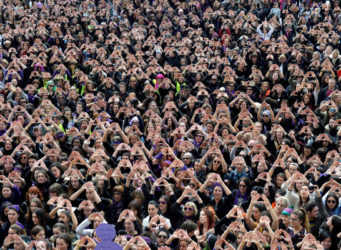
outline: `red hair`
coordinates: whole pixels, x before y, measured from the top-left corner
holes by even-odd
[[[42,201],[44,200],[43,196],[41,192],[38,187],[34,186],[31,186],[28,190],[26,194],[26,200],[29,200],[29,194],[38,194],[38,198]]]
[[[207,206],[203,208],[202,209],[200,212],[203,211],[205,213],[208,223],[208,229],[210,229],[214,228],[215,224],[215,217],[216,217],[214,208],[211,206]],[[197,223],[199,231],[200,230],[202,229],[204,225],[200,223],[200,218]]]

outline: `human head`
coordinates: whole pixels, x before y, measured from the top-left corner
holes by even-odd
[[[32,239],[37,240],[35,241],[39,241],[45,239],[45,230],[42,226],[38,225],[37,225],[33,227],[31,231],[31,235]]]
[[[187,217],[191,217],[196,216],[198,212],[197,207],[195,204],[196,203],[191,202],[187,202],[183,208],[183,214]]]
[[[56,245],[56,250],[69,250],[72,245],[72,240],[69,234],[64,233],[59,235],[56,238],[55,247]]]

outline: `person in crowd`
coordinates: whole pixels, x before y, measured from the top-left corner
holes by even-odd
[[[117,234],[111,239],[126,249],[336,249],[341,247],[339,230],[341,218],[341,57],[341,6],[339,1],[228,1],[132,0],[20,1],[0,0],[0,245],[5,249],[94,249],[102,240],[96,232],[102,223],[115,227]]]

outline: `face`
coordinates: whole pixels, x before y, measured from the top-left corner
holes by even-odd
[[[196,134],[195,139],[198,143],[202,142],[203,138],[204,137],[200,134]]]
[[[299,220],[298,216],[297,216],[294,214],[292,214],[291,217],[291,224],[293,228],[294,226],[294,228],[299,226],[301,225],[301,221]]]
[[[135,230],[134,223],[129,219],[125,219],[125,228],[127,232],[131,232]]]
[[[263,231],[263,236],[264,236],[266,241],[269,243],[271,242],[271,237],[268,231]]]
[[[254,216],[255,220],[259,220],[260,216],[260,212],[258,208],[254,207],[253,208],[252,212],[253,214],[253,218]]]
[[[220,162],[218,158],[216,158],[218,157],[214,158],[213,163],[213,170],[216,171],[219,169],[221,163]]]
[[[18,235],[16,231],[12,229],[9,229],[8,232],[8,236],[11,236]]]
[[[2,190],[2,196],[5,198],[9,198],[12,194],[12,192],[10,188],[8,187],[4,187]]]
[[[277,214],[280,214],[286,206],[286,205],[283,201],[280,201],[276,202],[275,210]]]
[[[327,238],[326,239],[322,241],[323,248],[326,249],[330,249],[330,248],[332,244],[331,238],[329,237]]]
[[[71,178],[71,184],[72,188],[77,189],[78,189],[80,185],[78,179],[79,178]]]
[[[102,219],[100,217],[96,217],[94,220],[94,228],[96,228],[102,223]]]
[[[60,229],[61,228],[53,228],[53,235],[56,236],[60,235],[62,233]]]
[[[289,167],[289,172],[291,176],[295,173],[297,172],[297,166],[292,164],[290,164]]]
[[[114,199],[117,203],[118,202],[121,200],[122,196],[122,194],[121,193],[116,191],[117,192],[114,192],[113,196],[114,194]]]
[[[247,187],[244,181],[241,181],[239,185],[239,188],[240,192],[244,194],[247,190]]]
[[[276,180],[276,183],[277,187],[281,187],[281,186],[284,182],[284,181],[283,177],[279,176],[278,176]]]
[[[159,201],[159,208],[162,210],[167,208],[167,204],[165,199],[164,198],[160,198]]]
[[[204,224],[208,222],[207,217],[204,211],[201,211],[200,214],[199,220],[201,224]]]
[[[310,217],[313,218],[317,218],[319,211],[317,206],[315,206],[310,213]]]
[[[237,237],[237,244],[238,246],[241,242],[243,237],[243,234],[239,233]]]
[[[56,249],[59,250],[67,250],[68,248],[68,246],[66,242],[62,239],[57,239],[56,242]]]
[[[159,247],[162,246],[164,246],[168,238],[168,235],[164,232],[163,231],[159,233],[157,238],[157,242]]]
[[[60,173],[61,173],[59,169],[56,167],[52,167],[51,170],[55,177],[58,178],[60,177]]]
[[[240,172],[243,170],[244,166],[244,164],[242,163],[236,163],[235,166],[237,171]]]
[[[94,197],[93,190],[87,189],[86,192],[86,198],[89,200],[93,200]]]
[[[186,206],[185,204],[184,211],[184,215],[187,217],[192,217],[194,214],[194,210],[192,206],[187,204]]]
[[[283,132],[281,129],[278,129],[276,132],[277,139],[278,138],[283,138],[284,133]]]
[[[180,241],[179,244],[179,249],[182,250],[187,250],[187,247],[188,245],[186,241]]]
[[[154,204],[150,204],[149,206],[148,204],[148,213],[150,217],[155,217],[153,216],[157,215],[158,210],[156,206]]]
[[[70,221],[69,220],[66,214],[62,213],[59,215],[58,221],[59,219],[59,222],[61,222],[65,224],[66,224]]]
[[[37,182],[41,184],[45,183],[47,180],[46,176],[44,175],[46,174],[40,173],[37,175]]]
[[[46,231],[42,230],[37,234],[35,236],[35,240],[40,241],[40,240],[44,240],[45,238],[45,232]]]
[[[300,196],[303,198],[308,198],[309,196],[309,190],[307,186],[303,186],[300,191]]]
[[[335,209],[336,205],[336,201],[334,197],[329,197],[326,201],[326,203],[329,209]]]
[[[223,194],[222,192],[222,188],[218,186],[216,186],[213,191],[213,194],[214,198],[221,198]]]
[[[35,210],[36,208],[37,210],[38,206],[36,202],[31,202],[30,207],[31,212],[33,213]]]
[[[7,214],[9,222],[12,224],[15,224],[13,223],[17,222],[19,216],[17,212],[12,209],[9,209],[8,214]]]

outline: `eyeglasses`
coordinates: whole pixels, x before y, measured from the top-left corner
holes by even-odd
[[[334,200],[327,200],[327,204],[328,203],[336,204],[336,201]]]
[[[187,211],[192,211],[194,209],[190,207],[185,207],[184,210]]]
[[[166,204],[166,202],[164,201],[159,201],[159,204]]]
[[[290,218],[290,220],[294,221],[298,221],[298,219],[296,218]]]
[[[162,239],[166,239],[169,238],[165,235],[158,235],[158,238]]]

